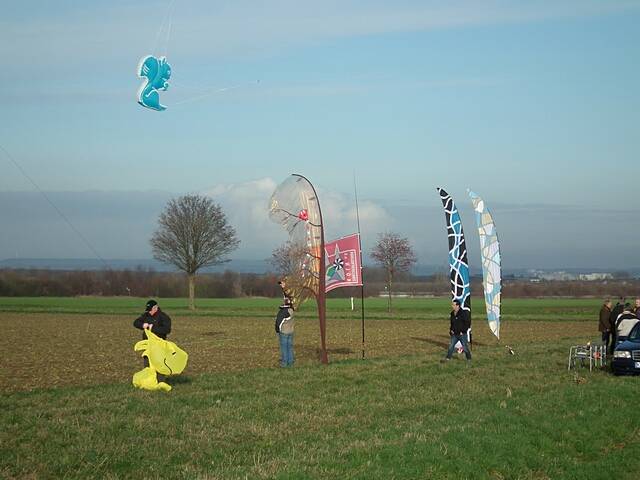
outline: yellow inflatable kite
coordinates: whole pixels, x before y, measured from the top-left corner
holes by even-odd
[[[188,358],[188,354],[174,343],[163,339],[154,334],[151,330],[145,329],[147,339],[137,342],[134,347],[134,351],[142,351],[141,356],[146,356],[149,362],[149,366],[140,371],[135,373],[133,377],[133,385],[141,389],[170,391],[172,387],[166,383],[157,381],[157,373],[167,376],[180,374],[186,366]]]

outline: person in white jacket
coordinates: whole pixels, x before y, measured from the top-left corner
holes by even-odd
[[[630,304],[626,303],[624,307],[623,311],[617,318],[615,324],[616,324],[617,340],[619,342],[625,341],[633,328],[640,320],[633,312],[633,310]]]

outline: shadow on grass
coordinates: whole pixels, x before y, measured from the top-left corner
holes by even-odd
[[[335,354],[342,355],[346,355],[353,354],[355,350],[345,347],[340,347],[336,348],[327,348],[327,354],[330,355]],[[305,352],[311,356],[315,355],[320,362],[322,358],[321,349],[316,347],[301,347],[299,352]]]
[[[409,337],[413,340],[415,340],[427,343],[445,348],[448,348],[449,344],[449,342],[439,341],[434,339],[421,337]]]
[[[200,335],[204,336],[217,337],[223,336],[227,333],[223,331],[211,331],[209,332],[204,332]]]
[[[450,337],[442,335],[438,335],[433,338],[425,337],[410,337],[411,339],[446,348],[448,348],[450,341]],[[472,341],[472,346],[481,346],[483,347],[488,344],[476,341]],[[443,340],[437,340],[441,338]]]
[[[182,375],[178,375],[176,376],[169,377],[164,381],[167,383],[171,385],[178,385],[191,384],[193,381],[191,377],[189,376]]]

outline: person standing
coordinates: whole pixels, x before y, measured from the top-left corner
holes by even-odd
[[[280,367],[291,367],[294,363],[293,341],[294,331],[294,326],[293,309],[289,298],[285,297],[282,305],[280,305],[275,322],[275,330],[279,340],[280,354]]]
[[[624,306],[623,312],[618,316],[615,325],[617,341],[621,342],[626,340],[630,332],[636,324],[640,321],[634,313],[630,303],[626,303]]]
[[[461,301],[455,298],[452,302],[452,311],[450,315],[450,336],[451,334],[450,344],[444,361],[447,361],[451,359],[453,352],[458,341],[460,342],[463,348],[467,361],[471,361],[471,354],[467,339],[467,332],[470,327],[470,319],[469,312],[466,310],[461,308]]]
[[[609,353],[612,355],[614,350],[617,343],[617,331],[616,322],[618,317],[622,312],[624,308],[625,302],[625,297],[619,297],[618,301],[611,311],[610,318],[610,325],[611,341]]]
[[[638,317],[640,320],[640,298],[636,298],[635,301],[635,307],[634,312],[637,318]]]
[[[146,304],[144,313],[133,322],[133,327],[143,330],[150,330],[159,337],[166,340],[167,336],[171,331],[171,318],[161,310],[156,300],[151,299]],[[144,365],[147,368],[149,365],[147,357],[143,357]],[[143,331],[142,339],[146,339],[146,335]]]
[[[599,322],[598,329],[601,334],[603,343],[608,352],[611,339],[611,333],[612,327],[610,322],[611,312],[612,303],[610,299],[606,299],[600,310],[599,315]]]

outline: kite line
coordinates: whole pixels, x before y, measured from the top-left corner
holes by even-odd
[[[44,198],[70,228],[83,242],[94,255],[98,259],[104,264],[107,269],[111,268],[106,261],[97,251],[84,235],[80,231],[69,219],[45,192],[40,187],[28,174],[22,167],[2,145],[0,145],[0,149],[10,161],[33,186]]]

